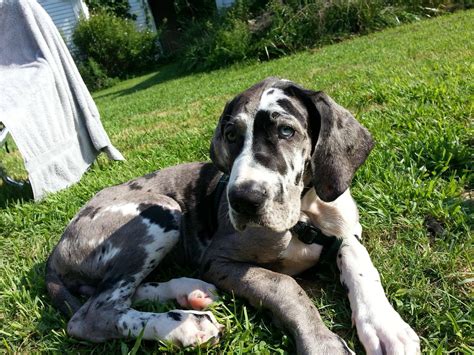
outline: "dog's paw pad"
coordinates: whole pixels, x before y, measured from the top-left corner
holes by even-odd
[[[200,290],[195,290],[188,295],[187,300],[191,308],[197,310],[204,309],[211,305],[212,304],[214,300],[212,299],[210,295]]]
[[[176,279],[172,287],[176,297],[176,301],[183,307],[198,310],[204,309],[211,305],[217,298],[216,288],[213,285],[200,280],[187,278],[179,278],[181,279]]]

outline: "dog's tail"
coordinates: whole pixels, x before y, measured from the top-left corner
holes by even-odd
[[[50,256],[47,262],[46,269],[46,287],[49,295],[55,307],[62,313],[67,317],[71,317],[81,306],[81,302],[73,295],[72,295],[68,289],[64,284],[60,277],[52,266],[52,259],[54,251]]]

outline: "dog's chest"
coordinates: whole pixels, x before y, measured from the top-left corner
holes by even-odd
[[[306,244],[300,241],[297,237],[293,236],[289,242],[286,249],[282,251],[279,257],[280,265],[280,269],[277,271],[290,275],[295,275],[315,265],[319,259],[323,248],[322,245],[316,244]]]

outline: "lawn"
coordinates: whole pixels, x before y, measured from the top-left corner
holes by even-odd
[[[113,353],[171,351],[166,345],[154,342],[114,341],[104,344],[93,344],[69,338],[65,333],[66,321],[51,305],[45,292],[44,275],[45,260],[69,221],[83,204],[103,187],[119,183],[160,168],[188,161],[208,160],[208,149],[214,126],[227,100],[264,77],[274,75],[291,79],[309,88],[323,90],[352,112],[372,133],[377,143],[367,162],[358,172],[353,183],[353,194],[359,205],[364,232],[364,242],[381,274],[383,284],[390,302],[421,337],[423,352],[440,354],[449,352],[474,353],[472,247],[474,134],[472,117],[473,99],[474,11],[465,11],[392,29],[266,63],[243,65],[207,73],[179,77],[175,67],[171,66],[94,94],[105,127],[115,145],[127,158],[127,162],[110,162],[103,157],[86,173],[81,182],[38,203],[28,200],[25,193],[0,184],[0,346],[10,352],[74,352]],[[212,352],[293,353],[294,347],[291,338],[273,325],[267,312],[253,308],[228,294],[213,309],[226,328],[226,335],[219,345],[206,351]],[[328,327],[339,334],[358,352],[363,351],[350,321],[350,308],[333,265],[325,264],[309,272],[299,279],[313,296]],[[25,177],[17,151],[8,154],[1,147],[0,162],[17,177]],[[191,270],[176,266],[163,270],[163,278],[193,274]],[[139,307],[158,310],[175,306],[146,304]]]

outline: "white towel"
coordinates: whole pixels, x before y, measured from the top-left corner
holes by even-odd
[[[9,130],[25,162],[35,199],[39,200],[47,193],[65,188],[78,181],[100,152],[104,151],[110,159],[124,160],[123,156],[111,143],[102,125],[97,108],[80,75],[57,29],[44,9],[34,0],[0,0],[0,119]]]

